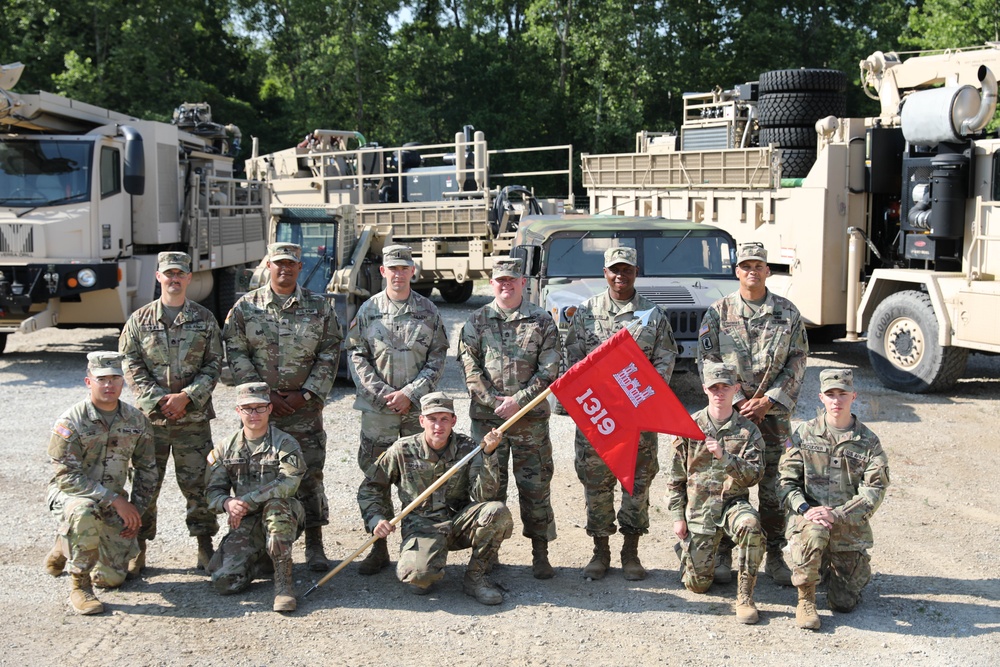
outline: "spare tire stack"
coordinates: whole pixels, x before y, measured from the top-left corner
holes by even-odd
[[[837,70],[804,68],[764,72],[759,77],[758,121],[760,126],[759,143],[762,147],[777,143],[782,149],[782,178],[802,178],[808,174],[816,159],[817,139],[814,125],[817,120],[832,115],[838,118],[846,116],[846,74]]]

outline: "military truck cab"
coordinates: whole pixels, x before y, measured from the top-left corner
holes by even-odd
[[[655,217],[635,217],[584,215],[530,216],[522,218],[514,243],[512,254],[523,258],[528,282],[525,292],[529,301],[547,309],[564,335],[578,306],[587,299],[608,288],[603,272],[605,250],[619,245],[637,248],[639,267],[636,288],[638,292],[666,310],[678,345],[679,368],[690,370],[696,357],[697,335],[703,315],[713,302],[739,288],[734,274],[736,242],[729,233],[708,225]]]

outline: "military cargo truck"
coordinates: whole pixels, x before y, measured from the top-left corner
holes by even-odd
[[[592,210],[627,215],[659,215],[719,226],[739,240],[765,243],[772,273],[768,288],[794,301],[809,325],[840,333],[849,341],[866,340],[871,364],[885,386],[910,393],[948,389],[962,375],[969,351],[1000,353],[1000,139],[984,131],[996,110],[996,80],[991,70],[1000,64],[1000,44],[924,53],[908,57],[878,51],[859,63],[864,92],[879,102],[880,112],[869,117],[843,117],[844,74],[827,70],[778,70],[762,74],[759,81],[686,97],[684,127],[679,135],[639,132],[634,154],[582,155],[583,178]]]
[[[213,122],[208,104],[183,104],[175,111],[173,123],[146,121],[48,93],[22,95],[11,92],[24,67],[18,63],[0,68],[0,352],[12,332],[30,333],[46,327],[102,327],[123,325],[132,311],[153,299],[159,287],[154,277],[157,253],[168,250],[186,251],[194,259],[188,296],[209,306],[222,320],[236,298],[238,268],[256,264],[265,255],[265,223],[258,184],[237,178],[232,167],[240,136],[238,128]]]

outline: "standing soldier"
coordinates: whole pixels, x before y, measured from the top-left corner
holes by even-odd
[[[463,328],[459,345],[459,356],[472,400],[470,410],[472,440],[480,441],[548,387],[558,376],[561,351],[558,329],[549,313],[522,298],[525,280],[520,259],[496,260],[490,282],[495,296],[494,301],[474,312]],[[549,429],[550,404],[543,402],[505,432],[497,451],[500,464],[499,490],[497,499],[507,503],[508,463],[512,455],[515,482],[518,490],[524,537],[532,539],[533,575],[539,579],[549,579],[555,574],[548,560],[548,543],[557,537],[551,501],[550,486],[554,468]]]
[[[503,541],[511,536],[513,522],[509,509],[496,499],[499,465],[495,450],[501,438],[500,431],[489,431],[484,439],[482,452],[402,520],[403,539],[397,570],[399,580],[409,585],[413,593],[420,595],[428,593],[432,584],[443,577],[449,551],[471,549],[472,553],[463,581],[463,591],[484,605],[495,605],[503,601],[502,593],[485,578],[489,562]],[[367,530],[383,540],[396,529],[391,521],[392,507],[384,501],[393,484],[397,486],[400,501],[405,507],[478,446],[469,436],[454,432],[456,418],[452,399],[436,391],[421,398],[419,420],[423,432],[398,439],[369,469],[358,491],[358,501]]]
[[[330,568],[323,549],[322,528],[329,521],[329,510],[322,477],[326,455],[326,434],[323,427],[322,412],[336,377],[342,332],[331,303],[324,297],[298,285],[297,279],[302,267],[300,246],[288,242],[269,245],[267,266],[270,273],[270,283],[244,295],[234,306],[227,319],[223,333],[228,361],[237,383],[264,382],[271,388],[270,401],[273,411],[272,423],[296,439],[301,448],[307,471],[299,487],[297,497],[305,509],[306,559],[311,570],[324,571]]]
[[[102,613],[104,608],[93,592],[93,585],[108,588],[120,586],[126,578],[129,559],[137,553],[136,537],[140,531],[142,516],[153,500],[157,477],[152,430],[148,420],[139,410],[119,400],[124,383],[120,354],[111,352],[88,353],[88,370],[85,383],[89,390],[89,397],[70,408],[55,422],[47,451],[55,471],[49,485],[47,506],[60,524],[55,546],[45,559],[46,571],[58,577],[68,565],[71,582],[70,602],[77,613],[86,615]],[[131,481],[131,502],[124,488],[130,477]]]
[[[871,578],[870,558],[866,549],[873,547],[873,535],[869,521],[882,502],[890,482],[887,457],[877,436],[851,413],[851,407],[857,396],[853,384],[853,371],[827,368],[820,373],[820,400],[825,408],[817,418],[799,425],[780,464],[779,495],[789,515],[787,531],[792,569],[792,583],[798,588],[797,627],[818,630],[821,624],[816,608],[816,587],[827,568],[829,572],[828,602],[834,611],[851,612],[860,601],[862,590]]]
[[[297,605],[292,583],[292,545],[303,529],[305,512],[300,502],[294,497],[306,470],[301,449],[294,438],[269,423],[273,408],[270,388],[264,383],[247,383],[237,387],[237,413],[243,425],[226,443],[213,449],[208,459],[207,498],[212,511],[227,514],[229,529],[209,567],[213,585],[223,595],[240,592],[250,585],[255,575],[265,569],[263,560],[270,559],[274,571],[274,611],[294,611]]]
[[[639,320],[643,323],[632,333],[638,345],[665,382],[669,383],[677,350],[671,327],[665,313],[656,305],[638,293],[634,286],[638,270],[637,250],[630,247],[613,247],[605,251],[604,274],[610,289],[583,302],[573,317],[565,345],[568,367],[577,363],[621,329]],[[595,580],[603,578],[610,566],[609,536],[615,532],[614,491],[616,478],[581,431],[577,429],[575,439],[575,465],[578,476],[584,486],[587,512],[586,532],[594,538],[594,556],[584,569],[584,575]],[[649,487],[658,470],[658,439],[656,433],[643,432],[640,436],[635,472],[635,484],[631,495],[622,490],[622,503],[617,516],[624,539],[621,555],[624,577],[631,581],[644,579],[646,574],[638,555],[639,538],[649,531]]]
[[[715,554],[723,533],[737,544],[739,579],[736,610],[737,619],[742,623],[751,624],[758,622],[758,612],[753,600],[758,568],[764,554],[764,542],[758,514],[749,503],[749,489],[758,483],[763,473],[763,440],[756,426],[733,409],[732,399],[739,387],[734,366],[708,363],[704,366],[703,387],[709,401],[708,407],[692,415],[696,424],[708,437],[702,441],[678,437],[673,444],[668,500],[675,535],[681,540],[682,580],[687,589],[696,593],[705,593],[713,583]]]
[[[136,405],[152,422],[158,477],[153,498],[142,519],[142,528],[138,536],[139,554],[129,564],[129,573],[137,576],[145,565],[146,541],[156,538],[157,500],[172,449],[177,482],[187,502],[186,521],[189,533],[198,543],[197,567],[204,570],[213,554],[212,538],[218,530],[217,518],[208,508],[205,498],[206,457],[213,447],[210,420],[216,417],[211,396],[221,373],[222,349],[219,326],[211,312],[199,304],[187,299],[186,294],[192,278],[190,256],[181,252],[163,252],[158,255],[158,266],[155,276],[161,287],[161,297],[133,312],[125,326],[119,340],[126,378],[136,398]]]
[[[778,584],[791,585],[790,572],[783,558],[785,517],[777,497],[778,465],[790,433],[790,417],[794,411],[807,363],[808,347],[804,324],[798,311],[790,301],[774,294],[766,288],[766,278],[770,275],[766,251],[760,242],[742,244],[738,250],[736,273],[740,283],[739,290],[715,302],[705,314],[699,334],[699,365],[703,368],[706,362],[723,363],[736,367],[741,388],[734,396],[734,407],[759,427],[765,441],[765,472],[758,489],[759,511],[767,542],[766,572]],[[731,580],[731,544],[720,548],[715,580],[725,583]]]
[[[410,283],[416,269],[408,246],[395,245],[384,247],[380,273],[386,279],[387,287],[367,300],[360,308],[350,327],[347,344],[351,373],[358,390],[354,408],[362,411],[358,464],[365,473],[381,454],[398,439],[421,431],[417,406],[423,396],[433,391],[442,374],[446,359],[448,344],[441,316],[432,301],[411,290]],[[376,541],[368,555],[359,565],[358,572],[363,575],[374,575],[390,563],[385,538]],[[383,503],[392,519],[391,493],[386,488]]]

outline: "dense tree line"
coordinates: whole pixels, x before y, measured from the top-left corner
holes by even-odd
[[[825,3],[793,0],[275,0],[66,0],[7,0],[0,16],[0,62],[20,61],[28,65],[17,91],[48,90],[135,115],[166,120],[181,101],[211,102],[216,120],[239,124],[245,136],[258,135],[263,151],[286,148],[315,127],[357,130],[382,144],[447,141],[467,122],[485,131],[494,148],[571,142],[578,152],[619,152],[631,149],[637,129],[669,130],[680,124],[682,94],[755,80],[761,71],[790,67],[830,67],[843,70],[857,84],[858,62],[872,52],[974,45],[999,38],[1000,4],[990,0],[835,0]],[[849,115],[870,114],[876,109],[854,85],[849,100]]]

